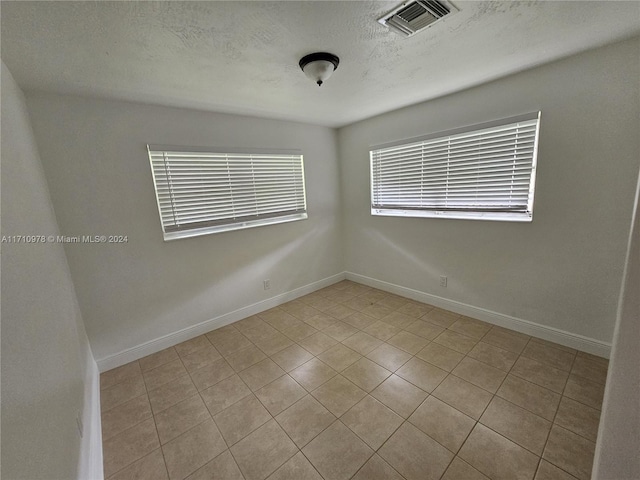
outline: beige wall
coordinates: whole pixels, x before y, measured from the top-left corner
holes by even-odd
[[[340,129],[338,139],[343,197],[345,270],[416,290],[602,342],[611,342],[621,281],[636,178],[640,161],[640,132],[638,82],[640,75],[640,40],[636,38],[547,65],[442,98],[378,116]],[[526,113],[542,110],[533,223],[517,223],[437,219],[379,217],[370,215],[369,148],[373,145]],[[448,275],[448,288],[439,287],[439,275]]]
[[[26,479],[67,480],[88,475],[95,466],[101,476],[100,430],[97,391],[97,368],[88,343],[62,245],[53,243],[3,243],[1,283],[2,305],[2,450],[1,477],[8,479]],[[2,110],[1,191],[3,236],[30,235],[58,235],[58,228],[38,150],[31,128],[23,94],[2,62],[1,95]],[[80,438],[76,425],[76,415],[81,415],[84,425],[84,438]]]
[[[27,101],[61,230],[66,235],[127,235],[129,243],[108,245],[66,244],[65,248],[91,344],[98,360],[274,296],[337,274],[343,271],[336,133],[332,129],[296,123],[129,103],[44,94],[31,94]],[[300,149],[304,156],[309,219],[302,221],[164,242],[157,207],[146,147],[146,143],[182,146],[203,146],[239,148]],[[263,279],[271,279],[271,290],[263,290]]]
[[[639,203],[640,191],[640,175],[636,192],[634,222],[630,232],[624,285],[621,294],[613,347],[604,399],[594,463],[593,478],[597,480],[637,480],[640,476],[640,397],[640,309],[640,207]]]

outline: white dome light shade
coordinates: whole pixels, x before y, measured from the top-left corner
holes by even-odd
[[[299,65],[307,77],[312,80],[320,86],[328,79],[337,68],[339,63],[339,58],[332,54],[324,52],[318,52],[305,56],[300,60]]]

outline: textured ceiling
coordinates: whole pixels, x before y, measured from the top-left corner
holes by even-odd
[[[544,1],[540,2],[482,1],[452,1],[461,10],[411,38],[400,38],[375,20],[400,2],[391,1],[129,2],[94,1],[60,2],[1,1],[1,57],[24,90],[44,90],[302,121],[321,125],[340,126],[390,110],[457,91],[502,76],[640,33],[640,2],[588,1]],[[303,55],[316,51],[329,51],[339,56],[342,62],[332,77],[321,88],[305,77],[296,64]]]

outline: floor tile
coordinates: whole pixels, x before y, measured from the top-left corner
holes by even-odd
[[[475,420],[434,397],[430,396],[425,400],[409,418],[410,422],[439,443],[454,453],[458,451],[475,425]]]
[[[421,320],[417,320],[404,329],[409,332],[427,339],[432,340],[442,333],[445,329],[443,327]]]
[[[429,340],[406,331],[402,331],[386,341],[390,344],[412,355],[417,353],[429,343]]]
[[[531,382],[559,393],[563,392],[569,373],[558,369],[532,359],[521,356],[514,365],[511,371],[512,374],[518,376]]]
[[[323,480],[319,474],[311,464],[301,452],[298,452],[271,475],[268,478],[268,480]]]
[[[438,480],[447,468],[454,455],[444,447],[409,423],[404,423],[383,446],[377,453],[408,480]]]
[[[439,368],[414,357],[397,371],[396,374],[425,391],[429,393],[435,389],[447,376],[447,372]]]
[[[348,379],[367,392],[370,392],[386,379],[391,373],[391,372],[366,358],[362,358],[343,371],[342,374]]]
[[[540,463],[534,480],[576,480],[576,477],[571,475],[543,459]]]
[[[606,383],[607,372],[608,368],[607,364],[591,360],[581,356],[577,356],[571,370],[572,374],[586,378],[597,383],[604,384]]]
[[[298,342],[318,332],[318,330],[304,323],[299,324],[299,325],[285,329],[282,333],[295,342]]]
[[[363,356],[340,343],[330,348],[318,356],[319,359],[337,371],[340,372],[360,359]]]
[[[207,336],[221,354],[226,357],[244,348],[251,346],[252,343],[245,337],[240,332],[236,331],[237,332],[231,332],[217,338],[217,339]]]
[[[432,342],[429,344],[416,354],[417,357],[450,373],[460,362],[464,357],[464,355],[439,344]]]
[[[363,312],[357,312],[343,319],[344,322],[358,329],[362,330],[366,328],[370,325],[376,322],[378,319],[362,313]]]
[[[318,332],[298,342],[298,344],[308,351],[314,355],[318,355],[330,348],[338,343],[336,340],[321,332]]]
[[[245,480],[238,467],[229,450],[225,451],[187,477],[187,480]]]
[[[149,454],[160,446],[153,419],[150,418],[118,434],[103,442],[104,473],[106,478],[121,470],[136,461]]]
[[[408,315],[412,317],[419,318],[431,311],[434,307],[430,305],[418,302],[411,301],[404,304],[404,305],[397,309],[397,311],[403,314]]]
[[[540,457],[541,455],[551,427],[551,422],[499,397],[495,396],[490,403],[480,419],[481,423],[504,436]]]
[[[180,359],[176,359],[176,360],[166,363],[151,370],[144,372],[143,376],[147,390],[152,390],[182,375],[187,375],[187,372]]]
[[[174,347],[180,357],[184,357],[185,356],[193,353],[201,349],[208,347],[212,345],[205,335],[202,335],[186,341],[179,344]]]
[[[362,355],[366,355],[370,352],[377,347],[382,344],[382,341],[364,332],[359,332],[344,340],[342,343],[348,347]]]
[[[385,461],[378,455],[374,454],[352,479],[355,480],[404,480],[404,478],[397,472]]]
[[[548,389],[544,388],[512,375],[508,375],[498,391],[497,395],[548,420],[553,420],[557,410],[560,400],[560,395]]]
[[[341,421],[370,446],[373,450],[377,450],[395,431],[405,420],[383,404],[371,396],[366,396],[341,417]]]
[[[514,353],[489,344],[484,342],[478,342],[467,355],[472,358],[504,371],[508,372],[516,362],[518,355]]]
[[[372,396],[390,408],[405,419],[409,417],[413,412],[424,400],[429,395],[414,385],[394,374],[389,377],[375,389],[371,393]]]
[[[479,340],[450,330],[445,330],[433,340],[433,342],[444,346],[464,354],[467,354],[475,345]]]
[[[142,395],[119,405],[102,414],[101,422],[102,432],[102,439],[105,441],[112,437],[152,416],[151,407],[147,395]]]
[[[406,363],[407,361],[411,359],[411,355],[406,352],[386,343],[384,343],[366,355],[368,358],[383,367],[392,372],[396,370]]]
[[[458,457],[455,457],[448,468],[441,480],[490,480],[490,479]]]
[[[254,392],[276,379],[285,374],[285,372],[276,364],[271,359],[267,358],[246,369],[239,373],[239,375],[249,388]]]
[[[188,372],[192,372],[214,362],[222,357],[220,353],[212,346],[210,345],[182,357],[182,361]]]
[[[606,358],[591,354],[581,351],[577,351],[577,357],[582,358],[589,359],[587,360],[593,361],[602,365],[603,366],[608,368],[609,364],[609,360]],[[564,349],[576,353],[576,350],[556,344],[551,344],[557,348]],[[540,341],[545,342],[545,341],[537,339],[532,339],[535,341]],[[552,342],[547,342],[549,344]]]
[[[155,389],[149,391],[148,395],[153,413],[156,414],[169,407],[197,393],[197,390],[190,376],[186,375],[177,378]]]
[[[324,312],[330,315],[339,320],[342,320],[351,315],[357,311],[356,309],[349,308],[349,306],[343,304],[339,304],[330,308]]]
[[[313,355],[295,343],[271,356],[270,358],[284,370],[288,372],[294,369],[313,358]]]
[[[191,377],[196,388],[201,391],[229,377],[235,373],[228,363],[223,358],[213,363],[191,373]]]
[[[392,294],[388,294],[377,302],[376,304],[385,306],[393,310],[397,310],[406,304],[410,302],[408,298]]]
[[[492,397],[490,393],[472,384],[453,375],[449,375],[433,392],[433,395],[451,406],[475,419],[479,419]]]
[[[303,448],[303,453],[326,480],[346,480],[351,478],[374,453],[369,447],[344,425],[338,420],[330,426]]]
[[[275,334],[266,338],[257,339],[255,342],[255,345],[262,350],[265,354],[269,356],[274,354],[294,344],[290,338],[279,332]]]
[[[253,343],[257,343],[259,341],[267,339],[279,333],[277,330],[270,325],[260,319],[258,319],[254,326],[245,330],[242,330],[238,327],[242,334]]]
[[[554,425],[552,429],[546,446],[544,451],[543,458],[556,466],[582,480],[589,480],[591,477],[592,466],[595,449],[595,443],[588,440],[561,427]]]
[[[284,375],[255,392],[256,396],[267,409],[272,416],[275,416],[306,395],[307,392],[288,375]]]
[[[222,436],[214,424],[213,420],[209,419],[166,444],[162,447],[166,465],[171,480],[183,479],[220,454],[227,448]]]
[[[306,323],[319,330],[323,330],[327,328],[336,323],[336,319],[328,314],[322,313],[318,314],[313,316],[305,320],[305,324]]]
[[[337,321],[327,328],[323,329],[323,333],[340,342],[344,340],[354,334],[358,331],[355,327],[341,321]]]
[[[138,361],[142,372],[145,372],[151,370],[160,366],[176,360],[179,358],[175,348],[171,347],[147,356],[139,360]]]
[[[461,449],[458,455],[466,462],[493,480],[532,480],[538,464],[538,457],[513,442],[478,423]]]
[[[447,328],[454,324],[460,317],[460,315],[447,311],[438,308],[434,308],[421,318],[426,321],[444,328]]]
[[[275,471],[297,453],[298,449],[274,419],[272,419],[235,445],[231,447],[231,451],[246,480],[262,480]]]
[[[146,393],[145,383],[142,376],[132,376],[117,384],[100,391],[101,412],[105,412],[117,406],[127,402]]]
[[[339,418],[342,415],[365,396],[367,393],[341,375],[337,375],[313,391],[312,394],[318,401],[334,415]]]
[[[337,418],[332,414],[315,399],[310,395],[308,395],[277,416],[276,419],[281,426],[296,444],[300,449],[326,428]]]
[[[226,360],[235,372],[239,372],[257,363],[266,358],[266,356],[255,344],[229,355]]]
[[[292,328],[298,326],[302,324],[302,322],[291,315],[280,309],[276,308],[263,312],[257,315],[273,327],[282,332],[287,329]]]
[[[108,479],[110,480],[168,480],[168,476],[162,452],[160,447],[149,454],[133,463],[116,474]]]
[[[401,329],[405,329],[416,321],[415,317],[409,316],[396,311],[394,311],[389,314],[383,317],[381,317],[382,321],[388,324]]]
[[[506,376],[505,372],[473,359],[469,357],[465,357],[451,373],[473,384],[491,392],[495,393],[498,389]]]
[[[604,385],[590,381],[582,377],[571,374],[568,379],[564,391],[564,395],[581,403],[600,410],[602,407],[602,403],[604,392]]]
[[[383,318],[392,313],[394,309],[385,306],[378,303],[370,305],[360,311],[364,314],[379,320]]]
[[[241,320],[234,322],[233,325],[236,329],[242,333],[255,328],[259,328],[265,324],[264,320],[256,315],[252,315],[254,316],[247,317]]]
[[[324,383],[337,374],[336,371],[321,361],[315,358],[312,359],[289,373],[294,379],[308,391],[312,391]]]
[[[200,394],[207,408],[212,416],[224,410],[243,398],[251,394],[250,390],[238,375],[234,375],[200,392]]]
[[[554,423],[583,437],[595,442],[597,438],[600,416],[601,411],[585,405],[566,397],[562,397],[554,422]]]
[[[199,394],[195,395],[174,405],[161,412],[155,416],[155,421],[160,443],[164,444],[211,417]]]
[[[213,416],[214,421],[222,434],[227,444],[231,446],[271,419],[271,417],[268,412],[260,402],[253,395],[249,395],[221,412]]]
[[[364,331],[369,334],[383,341],[385,341],[397,334],[402,330],[397,327],[393,326],[382,321],[377,321],[366,328]]]
[[[492,326],[484,322],[467,317],[462,316],[453,324],[449,328],[449,330],[474,338],[477,340],[481,339],[491,328]]]
[[[523,351],[528,342],[528,338],[523,336],[515,335],[506,331],[494,328],[485,335],[482,339],[482,341],[503,349],[519,354]]]
[[[138,360],[124,365],[100,374],[100,389],[102,390],[122,382],[123,381],[132,377],[142,377],[142,372]]]
[[[570,371],[575,358],[575,354],[536,342],[530,341],[522,352],[522,356],[544,363],[561,370]]]

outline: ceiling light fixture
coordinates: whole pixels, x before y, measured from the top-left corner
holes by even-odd
[[[306,76],[321,86],[325,80],[327,80],[337,68],[339,63],[339,58],[332,54],[324,52],[317,52],[304,56],[299,62],[300,67]]]

